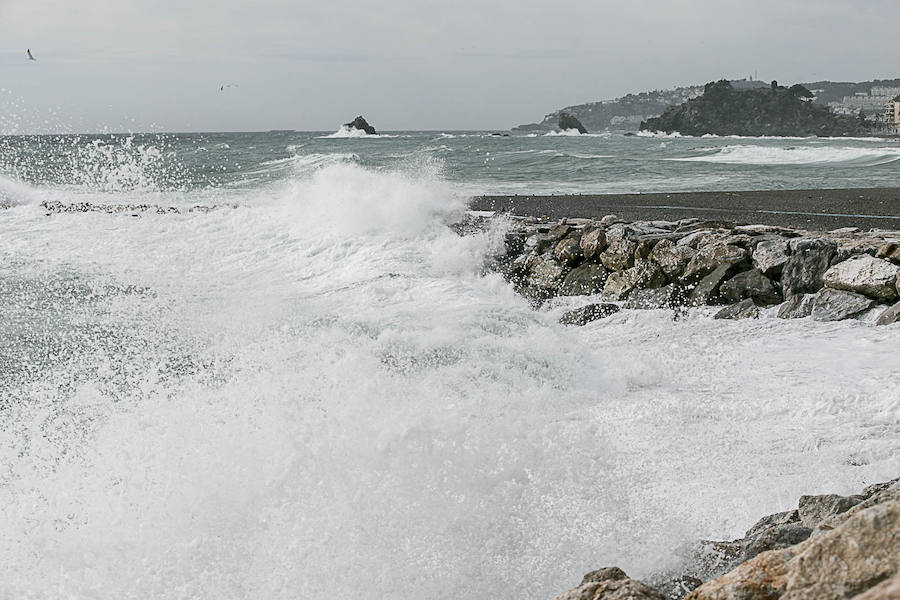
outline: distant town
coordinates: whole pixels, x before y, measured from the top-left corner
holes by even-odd
[[[678,105],[703,95],[705,85],[692,85],[666,90],[656,90],[627,95],[617,98],[564,107],[546,115],[542,121],[516,126],[514,130],[551,130],[556,128],[561,113],[566,113],[575,117],[590,131],[636,131],[641,123],[662,115],[666,108]],[[813,94],[809,101],[826,106],[836,115],[851,116],[865,119],[872,133],[887,135],[900,135],[900,78],[891,80],[878,80],[862,82],[841,82],[821,81],[801,84]],[[771,83],[751,78],[729,81],[735,89],[756,89],[769,87]]]

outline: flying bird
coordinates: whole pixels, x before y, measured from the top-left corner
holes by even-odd
[[[26,50],[27,58],[32,61],[36,61],[37,59],[33,57],[32,53],[31,53],[30,49],[28,49]]]
[[[235,87],[239,87],[238,86],[237,84],[225,84],[220,87],[220,92],[227,88]]]

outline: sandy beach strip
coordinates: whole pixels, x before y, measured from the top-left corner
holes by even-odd
[[[825,230],[854,226],[867,230],[872,228],[900,230],[900,188],[868,188],[861,189],[770,190],[762,191],[654,193],[642,194],[585,194],[485,196],[473,198],[469,207],[474,210],[491,210],[525,216],[548,216],[554,219],[565,217],[600,218],[610,213],[627,220],[673,220],[696,217],[705,219],[787,226],[813,230]]]

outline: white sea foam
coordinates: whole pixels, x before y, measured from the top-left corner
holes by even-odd
[[[343,124],[338,130],[331,134],[320,136],[320,139],[353,138],[365,139],[392,138],[399,136],[386,134],[367,134],[364,130],[353,128]]]
[[[758,165],[795,165],[840,164],[851,166],[875,166],[893,162],[900,159],[900,147],[818,146],[807,145],[790,147],[751,145],[732,145],[715,149],[704,155],[667,159],[676,161]]]
[[[660,131],[641,130],[635,133],[637,137],[658,138],[677,138],[686,137],[678,132],[673,132],[669,133]]]
[[[245,597],[250,598],[548,598],[576,583],[584,571],[616,563],[638,578],[673,560],[673,549],[696,538],[735,538],[761,515],[794,506],[799,493],[849,492],[898,472],[899,355],[883,351],[897,341],[898,328],[800,320],[716,321],[693,312],[678,322],[666,311],[626,311],[583,328],[564,328],[557,321],[566,301],[536,312],[497,275],[482,275],[483,257],[502,243],[502,228],[462,238],[445,226],[464,210],[464,194],[441,179],[435,166],[373,172],[348,159],[322,163],[249,197],[234,210],[134,218],[97,213],[47,216],[36,206],[0,212],[0,357],[15,368],[1,379],[0,463],[0,558],[5,566],[0,596],[35,598]]]
[[[39,193],[31,187],[14,179],[0,176],[0,208],[8,208],[15,206],[26,204],[36,203]]]

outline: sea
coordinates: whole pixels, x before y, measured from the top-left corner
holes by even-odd
[[[486,132],[392,132],[363,138],[342,130],[330,132],[0,136],[0,586],[0,598],[193,599],[549,599],[575,585],[592,569],[615,564],[637,579],[676,569],[696,540],[738,538],[761,516],[795,507],[800,494],[849,493],[900,474],[900,328],[872,326],[871,316],[836,323],[777,319],[769,308],[759,320],[716,321],[705,307],[678,314],[666,310],[624,311],[581,328],[559,325],[561,312],[588,300],[569,297],[535,309],[485,266],[502,245],[509,219],[498,217],[488,229],[461,237],[449,226],[463,218],[473,195],[879,187],[900,185],[900,141],[883,139],[695,138],[674,136],[562,135]],[[56,203],[100,209],[60,212]]]

